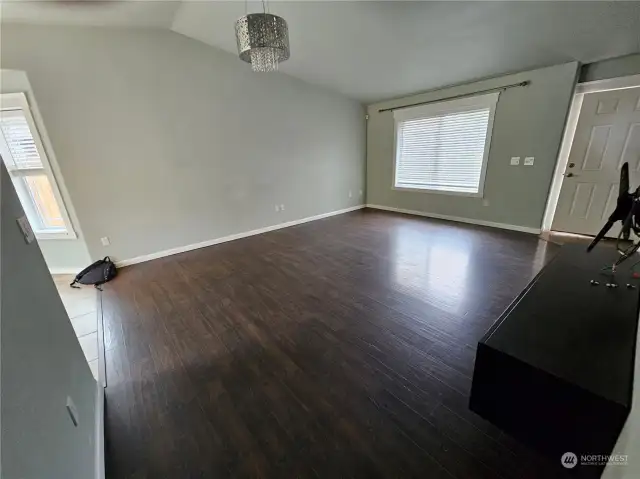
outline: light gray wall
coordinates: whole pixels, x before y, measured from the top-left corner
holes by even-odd
[[[369,115],[367,141],[367,203],[443,215],[536,228],[541,226],[549,189],[576,80],[578,64],[574,62],[562,65],[491,79],[375,104],[368,107]],[[524,88],[514,88],[501,93],[496,110],[484,192],[484,199],[490,203],[483,207],[483,199],[449,195],[392,190],[394,154],[394,120],[392,112],[377,113],[379,109],[438,99],[521,82],[528,79],[532,84]],[[534,167],[510,166],[511,156],[535,156]]]
[[[629,55],[605,60],[588,64],[582,66],[579,81],[586,82],[614,78],[640,74],[640,54]]]
[[[1,437],[2,479],[89,479],[94,477],[94,460],[96,384],[48,270],[37,243],[26,244],[17,226],[16,219],[24,214],[5,168],[2,164],[0,168],[1,211],[0,238],[0,319],[1,357],[0,388],[2,395],[0,410],[2,421]],[[79,426],[75,428],[66,411],[67,396],[71,396],[79,412]]]
[[[37,101],[25,72],[13,70],[0,70],[0,93],[24,93],[27,97],[37,128],[45,149],[65,205],[78,238],[69,240],[39,240],[40,247],[46,262],[51,272],[56,273],[74,270],[78,272],[89,264],[89,256],[74,208],[72,204],[57,162],[56,156],[51,145],[50,140],[39,110]]]
[[[364,108],[358,103],[281,74],[257,74],[233,55],[168,31],[2,25],[2,67],[27,71],[93,259],[109,254],[121,260],[349,207],[362,203],[357,193],[364,188],[365,141]],[[107,235],[111,240],[110,247],[102,247],[99,239]],[[285,212],[275,213],[275,204],[285,204]]]
[[[90,264],[91,262],[86,246],[82,240],[68,240],[38,240],[41,250],[51,274],[68,274],[77,273]]]

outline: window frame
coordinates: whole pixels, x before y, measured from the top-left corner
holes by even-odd
[[[66,231],[54,232],[49,232],[38,230],[32,225],[36,238],[43,240],[54,240],[77,239],[77,234],[75,230],[63,198],[49,158],[45,148],[38,128],[25,93],[14,93],[0,94],[0,110],[22,110],[27,123],[39,156],[42,163],[42,169],[36,169],[32,172],[23,172],[17,173],[11,171],[7,168],[10,177],[26,177],[37,174],[44,174],[49,181],[53,195],[56,201],[64,223]],[[4,151],[4,145],[0,150],[0,152]],[[6,143],[3,138],[2,143]]]
[[[392,179],[391,189],[397,191],[456,196],[475,198],[483,198],[486,175],[491,143],[496,108],[500,93],[496,92],[453,100],[445,100],[413,107],[399,109],[394,111],[394,145]],[[398,156],[398,136],[400,123],[407,120],[427,118],[445,113],[457,113],[485,107],[489,107],[489,115],[480,176],[477,193],[462,192],[427,188],[404,187],[396,185]]]

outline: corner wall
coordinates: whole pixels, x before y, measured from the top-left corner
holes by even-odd
[[[356,206],[364,201],[365,136],[364,109],[359,103],[282,74],[257,74],[235,56],[170,31],[14,25],[1,25],[1,66],[27,72],[93,260],[106,254],[119,261]],[[100,238],[108,236],[112,245],[103,248]],[[285,205],[284,211],[275,212],[275,205]]]
[[[367,135],[367,203],[443,216],[456,217],[485,223],[497,223],[538,230],[541,226],[548,194],[577,77],[578,63],[565,64],[491,79],[373,104],[368,107],[369,117]],[[381,109],[425,101],[429,101],[493,88],[528,80],[532,83],[528,87],[510,89],[501,93],[496,110],[483,198],[475,198],[418,192],[393,190],[394,138],[394,123],[393,112],[377,112]],[[511,156],[535,156],[534,167],[510,166]],[[482,200],[489,202],[486,207]]]
[[[15,220],[24,214],[5,167],[0,164],[0,234],[0,346],[1,354],[0,389],[2,393],[0,408],[2,473],[2,479],[41,479],[45,478],[90,479],[95,476],[95,411],[97,387],[37,243],[26,244]],[[66,410],[67,396],[72,398],[78,410],[79,425],[75,428]]]

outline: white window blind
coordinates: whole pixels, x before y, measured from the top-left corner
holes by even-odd
[[[49,164],[24,94],[0,94],[0,153],[9,173],[25,213],[34,231],[39,238],[74,238],[75,234],[70,227],[70,222]]]
[[[37,150],[34,139],[31,133],[26,119],[22,110],[10,110],[8,111],[3,111],[0,117],[0,127],[10,153],[10,155],[5,161],[9,170],[43,168],[42,162]]]
[[[483,185],[490,140],[491,127],[498,94],[492,94],[395,111],[396,132],[395,187],[473,196],[482,196]]]

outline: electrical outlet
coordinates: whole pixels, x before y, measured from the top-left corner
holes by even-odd
[[[482,203],[484,205],[482,206],[488,207],[490,205],[490,201],[488,199],[484,199]]]
[[[359,195],[361,198],[363,194],[363,190],[359,190]]]
[[[520,161],[520,157],[511,157],[510,164],[510,165],[514,166],[519,165]]]
[[[278,212],[280,211],[280,207],[279,205],[275,205],[275,211]]]
[[[280,211],[284,211],[285,210],[285,206],[286,205],[282,204],[280,206]]]
[[[349,198],[352,198],[353,194],[352,196],[352,192],[350,189],[348,194]]]
[[[108,246],[110,245],[110,241],[108,237],[102,237],[101,240],[102,245],[104,246]]]
[[[524,160],[524,165],[527,166],[533,166],[534,164],[534,157],[525,157]]]

